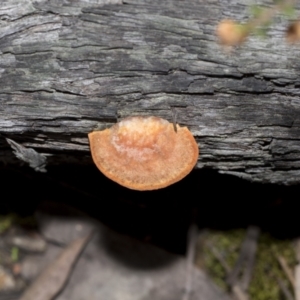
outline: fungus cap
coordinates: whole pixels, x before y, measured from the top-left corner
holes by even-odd
[[[101,131],[95,131],[88,134],[90,145],[93,160],[99,170],[112,180],[128,188],[138,190],[152,190],[166,187],[182,179],[192,170],[196,163],[198,158],[199,152],[198,146],[191,132],[185,127],[176,126],[177,132],[175,132],[173,124],[163,119],[156,117],[148,117],[134,116],[125,119],[108,129]]]
[[[242,44],[245,40],[248,34],[245,25],[244,27],[236,22],[232,20],[228,19],[225,19],[220,22],[217,27],[216,32],[217,35],[221,43],[222,44],[226,46],[236,46]]]

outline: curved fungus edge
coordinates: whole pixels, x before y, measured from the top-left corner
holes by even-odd
[[[120,123],[117,123],[110,128],[100,131],[95,131],[88,134],[90,145],[91,152],[93,160],[99,170],[108,178],[127,188],[140,191],[153,190],[164,188],[175,183],[179,181],[188,175],[193,169],[197,162],[199,155],[199,149],[194,137],[187,127],[180,127],[177,123],[177,131],[184,131],[184,133],[189,140],[192,147],[193,157],[190,164],[180,172],[178,173],[176,177],[170,180],[163,182],[159,182],[155,184],[141,184],[126,180],[118,175],[119,174],[114,174],[110,172],[100,163],[99,164],[96,155],[97,148],[96,150],[94,145],[93,140],[99,132],[110,131],[115,126]],[[131,118],[145,118],[143,117],[130,117],[123,120],[127,120]],[[173,124],[168,122],[172,127],[173,129]],[[161,118],[153,117],[159,119]]]

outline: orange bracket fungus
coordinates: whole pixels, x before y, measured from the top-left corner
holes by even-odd
[[[248,34],[246,25],[245,27],[232,20],[226,20],[228,19],[221,21],[218,25],[216,31],[216,33],[221,43],[222,44],[226,46],[236,46],[242,44],[245,40]]]
[[[136,190],[153,190],[166,187],[184,178],[193,168],[197,161],[199,153],[198,146],[191,132],[185,127],[176,126],[177,131],[174,130],[173,124],[163,119],[156,117],[147,117],[136,116],[126,118],[121,121],[110,128],[102,131],[95,131],[88,134],[90,145],[93,160],[100,171],[112,180],[128,188]]]

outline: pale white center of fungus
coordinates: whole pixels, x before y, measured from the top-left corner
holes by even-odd
[[[169,122],[165,120],[153,117],[142,118],[140,117],[131,117],[133,118],[128,118],[115,125],[112,131],[111,140],[112,144],[118,153],[123,156],[125,155],[129,158],[134,159],[141,162],[150,159],[154,155],[160,152],[163,143],[165,143],[166,135],[165,133],[168,127]]]

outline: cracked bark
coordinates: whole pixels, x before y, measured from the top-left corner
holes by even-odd
[[[279,16],[274,23],[269,37],[264,40],[253,37],[244,45],[231,54],[226,54],[216,41],[214,34],[216,24],[223,18],[246,19],[249,1],[235,1],[123,0],[123,5],[117,0],[62,1],[54,0],[2,0],[0,6],[0,134],[0,161],[16,162],[5,138],[11,139],[22,145],[48,155],[48,164],[72,162],[79,163],[91,163],[87,133],[97,128],[104,128],[111,125],[121,118],[133,115],[154,115],[172,120],[172,107],[176,109],[178,123],[189,127],[200,146],[200,157],[196,168],[213,168],[222,173],[232,174],[253,181],[286,184],[300,183],[300,102],[299,97],[300,47],[285,45],[283,35],[287,22]]]

